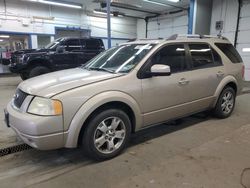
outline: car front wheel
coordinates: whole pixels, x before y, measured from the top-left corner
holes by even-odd
[[[120,154],[127,144],[129,140],[131,131],[131,123],[129,118],[127,114],[121,110],[117,109],[108,109],[94,115],[90,120],[87,126],[83,136],[83,142],[82,144],[88,156],[97,160],[104,160],[112,158]]]

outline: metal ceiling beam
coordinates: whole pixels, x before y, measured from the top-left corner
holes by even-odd
[[[111,4],[110,0],[106,0],[107,6],[107,32],[108,44],[108,48],[111,48],[111,18],[110,11],[111,13],[110,8],[110,2]]]
[[[242,6],[243,5],[243,1],[242,0],[238,0],[238,10],[237,21],[235,35],[234,46],[236,49],[238,40],[239,26],[240,18]]]
[[[169,3],[163,2],[165,3],[159,2],[160,3],[164,4],[171,7],[183,10],[188,10],[188,8],[183,8],[185,7],[177,6]],[[147,1],[154,2],[158,3],[158,1],[150,0]]]
[[[111,6],[114,7],[124,9],[136,11],[155,15],[160,15],[160,13],[154,12],[147,10],[140,9],[138,8],[128,7],[125,5],[118,3],[111,3]]]

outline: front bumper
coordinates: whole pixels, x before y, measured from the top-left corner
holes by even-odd
[[[64,143],[63,139],[64,135],[63,128],[63,120],[62,116],[39,116],[21,112],[13,108],[10,101],[7,107],[6,111],[8,119],[8,124],[24,142],[34,148],[42,150],[49,150],[56,149],[64,147]]]
[[[19,63],[11,63],[9,66],[9,70],[13,73],[19,73],[23,71],[26,67],[26,65]]]

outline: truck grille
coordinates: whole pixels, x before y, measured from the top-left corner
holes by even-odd
[[[18,108],[20,108],[28,94],[27,94],[19,89],[15,92],[17,93],[14,95],[14,105]]]

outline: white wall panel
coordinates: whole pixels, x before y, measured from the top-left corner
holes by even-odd
[[[139,19],[137,21],[137,38],[139,39],[146,38],[146,24],[145,20]]]
[[[216,35],[220,32],[215,30],[215,25],[216,21],[220,21],[220,20],[224,22],[224,27],[222,31],[222,35],[227,37],[233,44],[234,42],[237,22],[238,6],[238,0],[214,0],[213,3],[212,17],[211,24],[211,28],[210,30],[212,35]],[[241,11],[238,34],[237,45],[237,49],[240,54],[242,57],[246,68],[245,75],[245,79],[250,81],[250,52],[243,52],[243,48],[250,48],[250,1],[248,0],[243,0],[243,6],[241,10]]]
[[[240,25],[240,31],[245,30],[250,30],[250,17],[242,17],[240,20],[239,27]]]
[[[156,18],[158,19],[153,19],[149,20],[148,27],[148,38],[166,38],[174,34],[187,34],[188,28],[188,16],[186,12],[180,14],[167,16]]]
[[[236,29],[236,25],[238,10],[238,0],[214,0],[213,2],[212,15],[210,33],[212,35],[216,35],[220,33],[215,29],[216,21],[223,21],[223,26],[222,35],[226,36],[233,44],[234,40],[234,34]]]
[[[0,19],[2,20],[0,28],[0,33],[1,31],[10,32],[19,32],[35,34],[46,34],[55,35],[55,27],[72,27],[86,29],[90,29],[92,32],[92,36],[99,37],[107,37],[107,25],[106,18],[100,18],[91,16],[87,16],[87,13],[82,10],[71,9],[69,8],[51,6],[35,3],[30,3],[18,0],[14,0],[6,1],[7,5],[5,14],[3,0],[0,0]],[[112,37],[119,38],[136,38],[137,34],[137,19],[112,17],[111,20]],[[30,25],[24,26],[22,23],[22,19],[29,20]],[[39,18],[36,17],[43,17]]]
[[[249,0],[245,0],[244,2],[243,0],[243,6],[241,10],[241,16],[239,24],[238,42],[237,47],[237,48],[240,53],[241,54],[245,64],[245,79],[249,81],[250,81],[250,52],[243,52],[243,48],[250,48],[250,8],[250,2]]]

